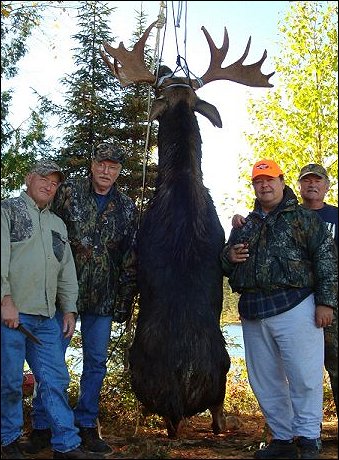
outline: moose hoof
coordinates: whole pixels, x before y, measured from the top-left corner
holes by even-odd
[[[181,421],[177,423],[174,423],[170,420],[166,418],[165,420],[166,424],[168,438],[172,439],[176,439],[177,438],[180,431],[181,425],[182,427]]]
[[[226,427],[226,419],[225,415],[221,415],[223,416],[216,417],[216,419],[213,419],[212,425],[212,429],[214,434],[217,435],[225,431]]]

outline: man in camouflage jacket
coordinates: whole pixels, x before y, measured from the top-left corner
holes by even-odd
[[[311,163],[301,168],[298,180],[299,186],[299,190],[302,200],[302,206],[317,213],[325,223],[334,238],[337,247],[338,249],[338,207],[325,203],[325,197],[330,188],[330,180],[327,171],[322,165]],[[338,418],[338,311],[336,307],[334,310],[334,317],[331,325],[327,326],[324,330],[325,348],[325,367],[329,376]]]
[[[97,420],[99,412],[99,398],[103,380],[107,372],[106,364],[112,321],[122,323],[130,318],[133,299],[136,293],[136,270],[135,239],[137,227],[137,209],[133,201],[118,189],[116,182],[122,168],[123,154],[116,146],[110,143],[101,143],[96,148],[92,162],[90,176],[66,180],[59,188],[53,203],[53,211],[62,218],[66,224],[77,271],[79,287],[79,295],[77,305],[81,323],[81,333],[83,352],[83,369],[81,378],[79,399],[74,410],[76,423],[79,427],[83,445],[88,451],[103,454],[110,453],[112,449],[100,438],[97,427]],[[47,433],[48,425],[45,421],[37,397],[33,403],[33,431],[30,437],[37,448],[30,451],[35,452],[46,446],[37,441],[43,439],[42,433]]]
[[[272,433],[272,441],[267,447],[256,452],[254,458],[299,458],[294,438],[298,438],[298,444],[301,450],[301,458],[318,458],[322,416],[324,343],[323,328],[332,323],[333,309],[337,307],[337,254],[334,241],[325,224],[317,214],[300,206],[294,193],[284,182],[283,174],[279,166],[271,160],[262,160],[253,165],[252,182],[256,196],[254,210],[247,217],[242,228],[233,228],[222,255],[222,265],[233,291],[240,293],[239,308],[243,329],[246,362],[250,384],[257,398]]]

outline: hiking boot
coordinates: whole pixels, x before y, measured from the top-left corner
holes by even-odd
[[[111,453],[112,451],[111,447],[99,436],[97,428],[90,428],[80,427],[79,430],[80,430],[79,434],[82,440],[82,446],[89,452],[95,453],[106,454]]]
[[[5,446],[1,445],[1,458],[4,459],[24,459],[26,458],[23,454],[19,445],[18,439],[9,444]]]
[[[298,452],[296,444],[292,441],[284,440],[272,440],[266,447],[255,452],[254,458],[259,459],[272,459],[276,458],[283,459],[298,459]]]
[[[42,450],[46,448],[51,446],[51,429],[33,429],[29,435],[26,441],[23,446],[25,452],[32,454],[38,453]]]
[[[297,443],[299,448],[300,454],[300,458],[303,459],[319,459],[320,452],[321,448],[321,443],[319,439],[312,439],[304,437],[300,437],[297,439]]]
[[[92,454],[94,453],[90,453],[85,450],[81,447],[81,446],[77,448],[67,452],[63,452],[55,451],[53,453],[53,459],[90,459],[101,458],[98,456]]]

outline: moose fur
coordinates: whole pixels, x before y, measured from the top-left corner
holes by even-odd
[[[138,282],[140,293],[139,311],[134,339],[130,352],[130,367],[133,390],[148,412],[155,413],[165,418],[169,437],[176,437],[182,419],[210,409],[213,417],[212,427],[215,433],[221,432],[224,426],[223,411],[226,383],[226,375],[231,364],[219,323],[223,297],[223,276],[220,263],[220,254],[224,244],[224,232],[208,189],[203,184],[201,165],[201,137],[195,111],[207,117],[215,125],[221,127],[220,115],[215,107],[197,97],[195,91],[178,77],[173,77],[166,80],[156,93],[158,97],[153,104],[151,118],[159,120],[158,143],[158,172],[155,194],[143,217],[138,236]]]
[[[177,437],[182,419],[210,408],[213,419],[212,426],[214,433],[219,433],[224,429],[223,404],[225,394],[226,376],[231,365],[219,324],[222,307],[223,287],[219,256],[224,244],[224,233],[210,195],[203,183],[201,167],[201,138],[195,111],[206,117],[216,126],[221,127],[222,123],[217,109],[212,105],[198,98],[195,91],[204,85],[216,80],[228,80],[252,87],[273,87],[269,80],[274,73],[262,74],[261,67],[267,56],[266,49],[259,61],[252,64],[244,64],[250,48],[251,37],[242,56],[232,64],[221,67],[229,49],[229,38],[225,27],[222,48],[217,48],[206,28],[201,27],[210,49],[211,57],[209,67],[200,78],[175,77],[169,68],[161,66],[157,77],[146,67],[144,56],[145,43],[151,30],[157,23],[153,22],[134,46],[132,51],[128,51],[121,41],[117,48],[105,43],[100,54],[110,70],[119,80],[123,87],[133,83],[147,83],[156,88],[156,99],[152,106],[151,119],[159,120],[158,145],[159,162],[155,195],[143,217],[138,236],[138,278],[140,294],[139,312],[134,339],[130,352],[130,365],[133,391],[148,411],[165,417],[169,437]]]

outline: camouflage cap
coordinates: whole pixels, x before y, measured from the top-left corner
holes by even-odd
[[[328,175],[326,169],[322,166],[318,164],[308,164],[301,169],[299,176],[299,181],[304,177],[310,174],[313,174],[325,179],[329,180]]]
[[[53,173],[58,173],[60,178],[60,181],[63,182],[64,180],[64,175],[60,167],[54,161],[50,160],[42,160],[38,162],[31,168],[31,173],[36,173],[42,176],[46,176]]]
[[[109,160],[123,164],[124,158],[124,154],[121,149],[117,147],[112,143],[101,143],[96,146],[93,159],[94,158],[96,161],[100,161]]]

